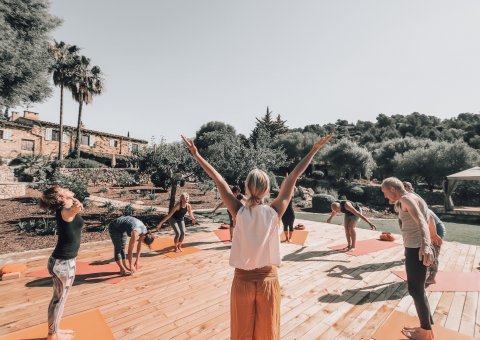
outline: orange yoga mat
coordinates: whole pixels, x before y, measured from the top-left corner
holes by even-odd
[[[94,282],[102,282],[114,284],[124,280],[130,276],[120,276],[118,265],[114,262],[107,264],[96,265],[80,261],[77,261],[76,266],[76,274],[75,281],[82,281],[91,283]],[[51,277],[47,269],[43,269],[35,272],[28,273],[24,276],[33,277],[38,277],[42,278]]]
[[[63,329],[70,329],[75,331],[74,336],[74,340],[90,340],[94,339],[103,340],[107,340],[114,339],[112,332],[106,323],[101,313],[98,309],[96,309],[66,317],[61,321],[60,328]],[[41,340],[45,339],[48,332],[48,325],[45,323],[2,336],[0,336],[0,340]]]
[[[439,271],[435,277],[436,283],[429,286],[426,290],[429,291],[439,291],[443,292],[447,291],[454,292],[480,292],[480,272],[443,272]],[[406,272],[404,271],[391,271],[396,275],[405,281],[407,279]]]
[[[402,334],[401,331],[405,326],[411,327],[415,327],[419,326],[419,321],[417,317],[413,317],[407,314],[397,311],[393,311],[380,327],[374,334],[372,338],[376,340],[394,340],[407,339],[407,337]],[[471,340],[473,338],[437,325],[433,325],[432,327],[434,334],[436,340]]]
[[[231,243],[230,238],[230,230],[228,229],[217,229],[213,231],[219,239],[221,241],[226,244],[230,244]]]
[[[294,230],[291,239],[291,243],[297,244],[303,246],[308,236],[309,232],[305,230]],[[286,239],[285,234],[283,231],[280,237],[282,242],[284,242]]]
[[[162,237],[157,237],[151,245],[150,248],[152,250],[157,251],[164,255],[171,258],[175,258],[186,255],[194,253],[200,251],[201,249],[191,246],[187,244],[182,245],[182,252],[175,252],[174,242],[172,238]]]
[[[394,247],[401,246],[400,244],[393,242],[382,241],[378,239],[370,239],[368,240],[356,241],[356,247],[354,251],[350,251],[346,252],[346,254],[355,256],[359,256],[379,251],[387,249]],[[334,250],[341,250],[347,246],[347,244],[343,244],[341,245],[333,246],[328,248]]]

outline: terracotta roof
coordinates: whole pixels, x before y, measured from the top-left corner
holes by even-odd
[[[26,126],[30,127],[36,125],[43,127],[53,127],[58,128],[59,124],[46,121],[38,120],[34,120],[22,117],[20,117],[13,122],[8,120],[8,123],[14,124],[20,127],[21,126],[25,127]],[[120,139],[146,144],[148,144],[148,141],[119,135],[108,133],[92,130],[87,129],[83,128],[81,132],[90,133],[97,134],[97,135]],[[72,131],[76,131],[76,127],[69,126],[64,124],[64,129]]]

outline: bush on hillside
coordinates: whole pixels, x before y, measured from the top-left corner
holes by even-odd
[[[312,197],[312,209],[314,212],[327,213],[331,211],[331,204],[336,200],[333,196],[326,194],[317,194]]]

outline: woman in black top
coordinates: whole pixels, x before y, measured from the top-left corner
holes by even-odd
[[[367,218],[363,215],[361,207],[358,203],[345,200],[340,200],[331,204],[331,209],[332,211],[330,216],[327,220],[327,223],[331,223],[334,216],[339,213],[344,213],[344,225],[347,242],[347,246],[343,250],[351,251],[355,250],[356,240],[356,233],[355,229],[360,219],[364,220],[370,226],[372,230],[377,230],[376,226]]]
[[[292,201],[291,199],[282,217],[282,222],[284,227],[284,231],[286,239],[285,241],[288,243],[291,241],[291,238],[293,234],[293,227],[295,219],[295,215],[293,207]]]
[[[189,193],[182,193],[180,197],[180,202],[177,203],[169,213],[169,214],[164,217],[157,226],[157,230],[159,230],[165,221],[166,222],[168,220],[174,231],[175,235],[174,239],[175,247],[175,252],[182,252],[182,244],[184,240],[185,234],[185,225],[184,218],[187,212],[191,218],[193,224],[196,224],[196,220],[193,214],[191,207],[189,203]]]
[[[84,222],[82,218],[79,214],[83,209],[83,205],[74,197],[74,193],[67,189],[57,186],[53,186],[46,190],[42,195],[40,199],[40,206],[45,209],[55,211],[57,226],[58,240],[55,248],[51,256],[48,261],[48,270],[52,277],[53,285],[53,296],[50,302],[48,310],[48,340],[61,339],[69,339],[73,338],[73,331],[69,330],[60,330],[59,325],[69,291],[73,283],[75,277],[76,263],[76,258],[80,246],[81,232]]]

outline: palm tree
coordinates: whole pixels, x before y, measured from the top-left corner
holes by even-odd
[[[55,86],[60,86],[60,111],[59,134],[59,139],[58,158],[60,161],[63,157],[62,149],[63,141],[63,101],[64,87],[71,88],[71,82],[75,66],[75,57],[77,56],[80,49],[76,46],[67,44],[62,41],[59,42],[55,41],[49,45],[49,51],[53,56],[54,62],[50,69],[53,76],[53,81]]]
[[[90,104],[93,100],[93,96],[102,94],[104,90],[104,79],[101,70],[98,66],[92,66],[90,63],[90,59],[84,56],[76,58],[75,70],[72,83],[70,88],[72,92],[73,99],[79,103],[79,109],[77,127],[77,131],[75,143],[75,150],[76,158],[80,158],[81,127],[82,112],[83,104]]]

